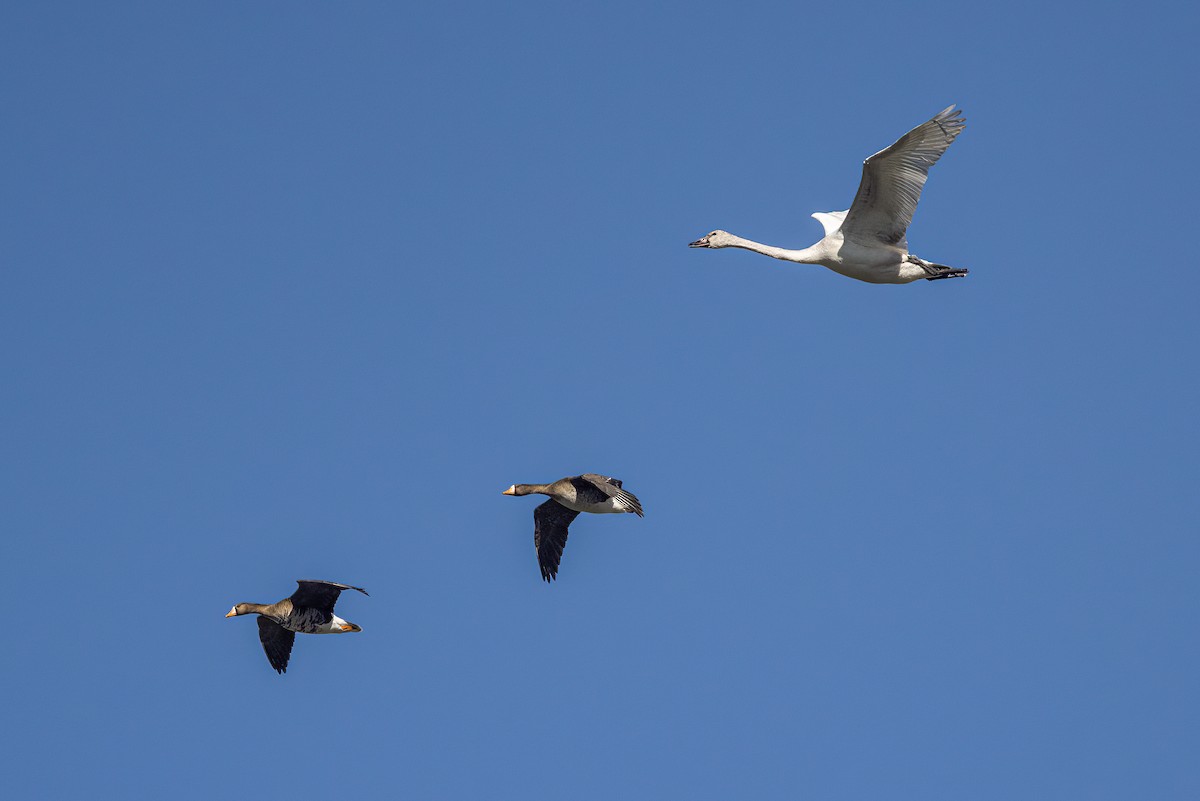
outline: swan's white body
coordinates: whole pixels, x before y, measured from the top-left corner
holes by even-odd
[[[930,276],[920,266],[906,261],[906,249],[883,245],[877,246],[862,245],[845,237],[837,226],[831,229],[826,223],[826,236],[811,247],[797,250],[773,247],[722,232],[714,232],[723,243],[714,247],[739,247],[779,259],[796,263],[821,265],[842,275],[871,283],[906,283]],[[846,212],[818,213],[812,215],[823,222],[822,218]]]
[[[906,234],[930,168],[941,156],[966,125],[952,106],[908,133],[890,147],[865,160],[859,190],[850,209],[840,212],[817,212],[812,215],[825,228],[825,236],[811,247],[793,250],[765,245],[718,230],[689,245],[710,248],[738,247],[786,261],[821,265],[842,275],[871,283],[904,284],[923,278],[931,280],[965,275],[968,270],[929,263],[908,253]]]

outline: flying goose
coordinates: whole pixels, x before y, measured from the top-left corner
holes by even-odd
[[[930,169],[965,127],[965,121],[953,104],[928,121],[911,130],[891,146],[864,160],[861,184],[848,211],[812,213],[823,226],[826,235],[813,246],[798,251],[764,245],[717,230],[688,245],[694,248],[713,248],[738,247],[790,262],[822,265],[840,274],[870,283],[904,284],[923,278],[930,280],[965,276],[969,270],[928,262],[909,253],[906,235]]]
[[[534,509],[535,527],[534,541],[542,577],[547,583],[555,579],[568,535],[568,527],[580,512],[603,514],[608,513],[633,513],[644,517],[640,501],[631,493],[622,489],[622,482],[617,479],[596,474],[584,474],[563,478],[550,484],[516,484],[504,491],[505,495],[521,496],[531,494],[546,494],[551,498]]]
[[[339,618],[332,611],[342,590],[355,590],[367,594],[363,588],[331,582],[315,580],[298,580],[299,587],[291,596],[273,604],[240,603],[235,605],[225,618],[254,613],[258,614],[259,637],[271,667],[281,674],[286,671],[296,633],[317,634],[352,632],[360,632],[362,627]]]

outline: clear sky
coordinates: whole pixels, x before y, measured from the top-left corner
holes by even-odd
[[[0,482],[6,600],[0,786],[9,798],[702,799],[1194,799],[1200,796],[1197,469],[1196,15],[1179,4],[622,3],[7,3],[0,15],[3,116]],[[777,246],[806,247],[822,233],[810,213],[848,208],[865,158],[952,102],[963,106],[969,127],[932,172],[908,240],[918,256],[972,270],[967,279],[879,287],[740,251],[690,251],[685,244],[716,227]],[[534,499],[502,497],[504,487],[588,471],[617,476],[642,499],[647,514],[577,519],[556,585],[541,582],[532,545]],[[298,638],[287,676],[269,669],[251,618],[223,619],[232,603],[284,598],[302,577],[364,585],[337,607],[363,634]]]

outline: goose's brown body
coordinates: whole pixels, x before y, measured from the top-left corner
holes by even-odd
[[[641,504],[637,497],[622,488],[622,481],[594,473],[564,478],[549,484],[515,484],[503,493],[509,495],[546,494],[552,499],[535,508],[535,545],[542,577],[547,582],[555,580],[571,522],[582,512],[598,514],[619,513],[631,513],[644,516]]]
[[[361,627],[340,618],[332,612],[341,591],[351,589],[367,594],[363,588],[330,582],[300,579],[298,589],[291,596],[273,604],[240,603],[234,606],[226,617],[257,613],[260,641],[271,665],[280,674],[286,672],[296,633],[315,634],[355,632],[361,631]]]

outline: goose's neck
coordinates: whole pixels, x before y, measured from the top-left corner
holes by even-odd
[[[550,485],[546,484],[520,484],[515,486],[515,495],[539,494],[550,495]]]
[[[776,247],[760,243],[732,235],[729,235],[733,242],[728,246],[741,248],[775,258],[796,263],[820,264],[820,256],[816,246],[795,250]]]
[[[261,614],[268,614],[272,605],[268,605],[255,603],[243,602],[234,606],[226,616],[229,617],[236,615]]]

